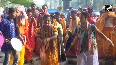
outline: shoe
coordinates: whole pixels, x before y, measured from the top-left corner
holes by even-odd
[[[29,62],[25,60],[24,63],[25,64],[29,63]]]
[[[34,64],[34,60],[33,59],[29,61],[31,62],[29,63]]]

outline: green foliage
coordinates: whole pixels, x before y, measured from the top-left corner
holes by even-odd
[[[11,0],[12,3],[19,4],[29,7],[31,6],[31,4],[35,3],[32,1],[34,0]]]

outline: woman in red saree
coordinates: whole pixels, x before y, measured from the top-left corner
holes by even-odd
[[[35,20],[33,16],[32,18],[32,10],[30,9],[27,10],[28,20],[28,24],[29,22],[27,33],[26,31],[26,36],[27,42],[25,46],[25,58],[26,62],[31,62],[33,65],[33,60],[32,60],[34,52],[33,52],[35,45],[34,38],[35,40],[34,36],[35,38],[34,33]]]

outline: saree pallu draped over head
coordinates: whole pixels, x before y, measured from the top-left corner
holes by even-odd
[[[87,38],[88,47],[89,55],[93,55],[94,53],[93,47],[95,43],[92,42],[92,34],[91,25],[88,21],[87,23],[87,27],[88,33],[88,40]],[[77,55],[79,55],[81,51],[81,45],[80,41],[79,41],[77,45]],[[81,26],[79,25],[77,30],[77,34],[78,33]],[[78,34],[77,35],[78,39],[80,40]]]
[[[102,16],[98,18],[98,19],[96,23],[97,28],[101,31],[103,30],[105,22],[105,20],[108,15],[112,16],[116,16],[116,14],[112,12],[107,12],[103,14],[102,15]],[[109,19],[110,19],[110,18],[109,17]]]
[[[25,10],[24,6],[20,6],[16,7],[17,10],[21,12],[20,17],[20,21],[22,25],[23,25],[27,24],[25,23],[25,19],[28,19],[28,17],[25,11]]]

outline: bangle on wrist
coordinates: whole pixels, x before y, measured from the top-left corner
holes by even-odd
[[[8,39],[5,39],[6,42]]]

